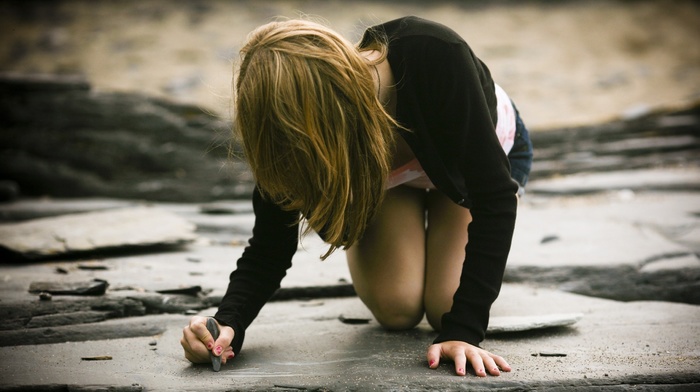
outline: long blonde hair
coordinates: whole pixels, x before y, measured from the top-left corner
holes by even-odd
[[[323,260],[339,247],[347,248],[360,239],[366,227],[379,208],[384,195],[385,183],[391,169],[391,151],[394,140],[394,121],[379,102],[370,70],[371,65],[351,43],[327,27],[304,19],[268,23],[253,31],[241,51],[241,62],[235,87],[235,129],[242,142],[245,154],[261,193],[287,210],[298,210],[308,223],[303,235],[312,230],[318,231],[331,246]]]

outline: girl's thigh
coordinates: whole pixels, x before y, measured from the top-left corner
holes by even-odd
[[[426,241],[425,222],[426,194],[425,190],[399,186],[388,191],[381,208],[366,230],[362,239],[347,250],[348,263],[355,290],[360,298],[384,327],[391,329],[405,329],[414,327],[424,317],[423,299],[425,275],[425,257]]]
[[[439,191],[430,191],[427,198],[428,223],[427,227],[426,264],[424,300],[425,310],[428,321],[435,330],[441,330],[441,316],[451,309],[454,294],[459,285],[462,268],[465,258],[465,248],[468,241],[468,227],[472,218],[469,210],[456,204]]]

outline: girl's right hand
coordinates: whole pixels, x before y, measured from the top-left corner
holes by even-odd
[[[196,316],[191,318],[190,323],[183,330],[183,336],[180,342],[184,350],[186,359],[194,363],[211,363],[210,352],[217,356],[221,356],[222,365],[234,357],[234,354],[231,345],[234,336],[234,332],[232,328],[228,326],[223,326],[217,322],[220,333],[218,339],[214,340],[212,336],[206,328],[207,317]]]

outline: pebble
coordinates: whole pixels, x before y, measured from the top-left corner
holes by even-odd
[[[342,323],[347,324],[353,325],[364,324],[368,324],[370,321],[370,319],[364,318],[358,318],[346,317],[342,315],[341,314],[338,318]]]
[[[110,356],[105,355],[103,356],[99,356],[85,357],[81,357],[81,360],[88,361],[99,361],[110,360],[114,359]]]
[[[556,241],[560,239],[560,237],[556,235],[547,235],[541,239],[540,244],[545,244],[551,242]]]

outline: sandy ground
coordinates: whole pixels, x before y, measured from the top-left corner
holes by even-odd
[[[700,99],[700,5],[690,1],[591,1],[541,2],[535,1],[486,3],[479,0],[462,6],[459,2],[388,2],[297,0],[275,1],[179,1],[147,0],[110,2],[104,1],[0,2],[0,72],[83,74],[100,90],[136,91],[199,105],[228,117],[232,68],[247,33],[256,26],[277,17],[297,17],[301,15],[325,19],[329,25],[353,41],[357,40],[366,26],[408,14],[416,15],[444,23],[458,31],[489,66],[497,82],[503,86],[517,103],[531,128],[540,129],[604,121],[621,116],[633,116],[653,109],[684,106]]]

